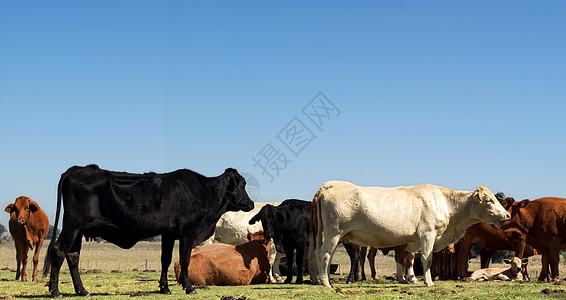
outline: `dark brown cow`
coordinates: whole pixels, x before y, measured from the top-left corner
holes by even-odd
[[[263,237],[263,232],[261,231],[255,234],[248,234],[249,242],[239,245],[233,245],[217,243],[201,246],[194,249],[191,254],[188,270],[188,274],[190,282],[197,285],[238,285],[261,284],[268,283],[270,266],[269,259],[269,250],[271,238],[268,240]],[[181,267],[178,259],[174,265],[177,281],[181,283]]]
[[[510,220],[506,225],[502,226],[503,229],[516,228],[520,230],[526,237],[525,242],[522,242],[519,248],[519,258],[523,258],[523,253],[527,243],[542,253],[542,257],[543,267],[538,280],[543,280],[547,278],[548,274],[548,265],[550,265],[550,277],[552,281],[559,281],[559,255],[561,244],[566,243],[566,208],[566,198],[547,197],[537,199],[532,201],[524,200],[513,204],[510,211],[512,216]]]
[[[37,203],[29,198],[24,196],[19,196],[14,203],[10,204],[4,210],[10,214],[9,226],[9,230],[15,242],[17,267],[16,274],[16,280],[27,281],[28,277],[27,271],[28,251],[35,248],[35,252],[33,258],[33,281],[39,281],[38,274],[38,264],[40,251],[45,238],[49,230],[49,221],[47,216],[41,209]]]

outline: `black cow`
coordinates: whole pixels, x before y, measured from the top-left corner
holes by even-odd
[[[265,205],[261,209],[249,222],[251,225],[261,220],[265,238],[273,238],[278,252],[285,252],[290,271],[293,264],[294,258],[295,249],[297,253],[297,258],[295,261],[297,268],[297,278],[296,283],[303,283],[303,263],[305,255],[305,250],[308,245],[308,238],[310,222],[311,207],[312,203],[308,201],[292,199],[289,199],[282,202],[279,206]],[[291,283],[293,278],[293,271],[287,273],[287,277],[284,283]]]
[[[159,284],[161,293],[170,294],[167,278],[167,271],[170,266],[175,239],[180,241],[179,254],[182,273],[182,285],[187,293],[196,293],[188,280],[187,271],[192,248],[212,235],[216,224],[222,214],[227,211],[250,211],[255,206],[245,191],[245,179],[234,169],[226,169],[224,173],[217,177],[206,177],[190,170],[184,169],[162,174],[150,173],[136,174],[103,170],[94,164],[83,167],[72,167],[62,174],[58,185],[57,208],[54,228],[57,228],[61,207],[61,196],[64,204],[63,227],[59,237],[55,242],[55,233],[49,246],[44,268],[45,277],[51,268],[49,290],[54,297],[61,297],[58,287],[60,268],[66,256],[75,290],[78,295],[89,296],[80,279],[78,268],[82,237],[91,238],[100,237],[123,248],[131,248],[140,240],[158,235],[162,236],[162,252],[161,256],[162,270]]]

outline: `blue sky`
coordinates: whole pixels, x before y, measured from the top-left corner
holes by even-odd
[[[323,182],[334,179],[347,180],[361,185],[393,186],[429,183],[469,191],[481,184],[519,199],[566,195],[566,144],[564,140],[566,104],[566,35],[564,27],[566,4],[558,1],[461,1],[288,1],[284,3],[219,1],[215,2],[173,1],[17,2],[0,0],[0,195],[4,206],[23,194],[35,199],[54,221],[57,183],[61,173],[71,166],[95,163],[106,169],[134,172],[166,172],[185,167],[209,176],[217,176],[230,166],[259,179],[259,202],[296,198],[309,200]],[[276,136],[295,118],[301,122],[315,137],[295,156]],[[302,111],[321,92],[341,111],[324,120],[323,128],[317,128]],[[267,144],[290,160],[272,180],[253,161]],[[7,226],[8,214],[1,214],[0,221]]]

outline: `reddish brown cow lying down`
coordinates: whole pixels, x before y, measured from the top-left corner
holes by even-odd
[[[254,234],[248,233],[249,242],[239,245],[233,245],[218,243],[201,246],[194,249],[191,254],[188,270],[188,276],[191,284],[198,285],[242,285],[268,283],[270,266],[269,259],[269,254],[270,240],[263,239],[263,231]],[[180,277],[180,262],[177,260],[174,265],[177,280],[179,283]]]

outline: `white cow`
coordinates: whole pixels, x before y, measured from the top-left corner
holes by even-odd
[[[415,252],[421,249],[425,283],[429,286],[434,285],[431,277],[430,268],[432,260],[432,252],[441,250],[461,237],[469,226],[482,221],[500,225],[511,217],[509,213],[502,207],[489,189],[481,185],[474,191],[457,191],[434,185],[424,185],[392,188],[372,187],[361,187],[348,182],[331,181],[323,184],[315,196],[317,201],[314,224],[315,231],[314,242],[311,241],[309,252],[312,260],[318,264],[310,270],[317,270],[318,274],[311,273],[311,280],[316,283],[318,278],[325,287],[330,287],[328,268],[338,243],[352,243],[380,248],[407,244],[407,251]]]
[[[470,281],[489,281],[493,280],[510,281],[523,281],[523,276],[521,272],[522,264],[528,262],[528,259],[526,258],[522,260],[518,257],[514,257],[512,260],[505,259],[503,263],[510,264],[510,268],[491,268],[481,269],[473,272],[469,278]]]
[[[201,244],[210,244],[216,242],[235,245],[243,244],[248,242],[248,232],[253,233],[263,229],[260,221],[252,225],[248,223],[251,218],[257,214],[264,205],[269,204],[276,206],[280,204],[279,202],[272,202],[268,203],[255,203],[254,209],[249,212],[237,211],[239,212],[227,212],[222,215],[216,225],[214,234],[206,241]],[[271,266],[269,276],[271,282],[283,282],[279,269],[280,259],[286,255],[276,252],[275,243],[271,243],[269,254]]]

